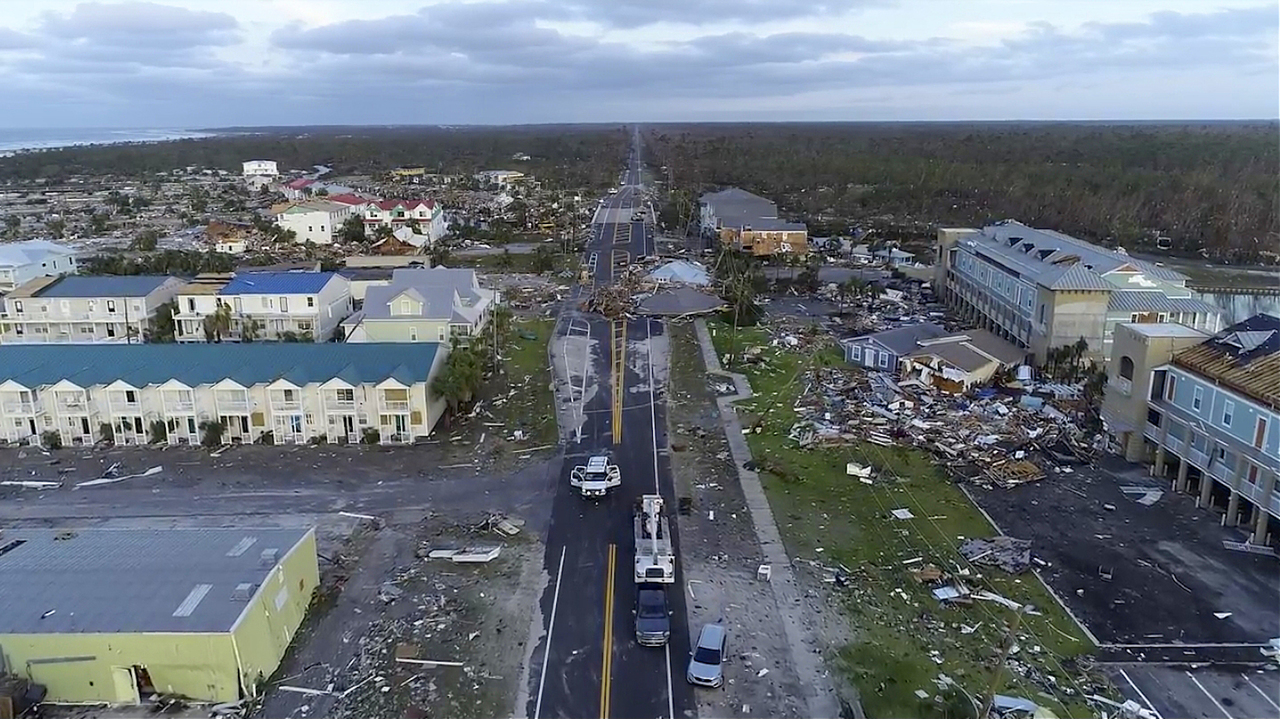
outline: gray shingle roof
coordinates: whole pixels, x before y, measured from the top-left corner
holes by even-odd
[[[777,217],[777,207],[775,203],[767,199],[738,188],[730,188],[716,192],[704,194],[699,200],[703,203],[709,205],[724,227],[738,227],[749,224],[758,229],[793,229],[781,227],[764,228],[765,221],[770,220],[780,222]]]
[[[69,275],[36,292],[34,296],[42,298],[88,298],[111,297],[144,297],[171,280],[176,282],[175,278],[167,276],[134,275],[130,276],[91,276]]]
[[[1058,274],[1056,278],[1050,279],[1049,275],[1054,273],[1046,273],[1043,279],[1047,281],[1047,286],[1051,289],[1059,291],[1109,291],[1114,289],[1113,285],[1097,273],[1079,265],[1075,265]]]
[[[82,387],[108,384],[120,379],[138,388],[175,379],[192,387],[230,379],[246,386],[286,379],[298,385],[324,382],[340,375],[352,382],[378,383],[391,377],[407,385],[427,380],[439,344],[425,343],[263,343],[241,344],[218,343],[111,345],[104,344],[78,345],[71,351],[60,345],[0,345],[0,382],[10,379],[32,389],[66,379]]]
[[[252,528],[248,529],[86,529],[67,533],[56,530],[6,528],[0,538],[0,548],[23,542],[0,554],[0,574],[10,579],[0,583],[0,634],[46,634],[150,632],[187,633],[223,633],[231,629],[249,603],[232,599],[232,591],[241,583],[261,584],[278,561],[307,536],[311,529]],[[263,550],[278,549],[276,562],[261,567]]]
[[[923,322],[852,338],[844,342],[865,339],[874,340],[889,349],[895,354],[901,356],[916,348],[920,341],[938,338],[946,334],[945,329],[933,323]]]
[[[1205,302],[1189,297],[1170,297],[1159,291],[1121,290],[1111,293],[1108,303],[1108,311],[1121,312],[1150,312],[1216,314],[1219,310]]]
[[[371,286],[366,290],[362,318],[366,320],[381,320],[396,319],[390,304],[396,297],[407,292],[423,304],[422,313],[414,318],[466,323],[474,322],[477,318],[479,304],[491,297],[491,291],[477,289],[475,270],[437,267],[429,269],[396,269],[389,284],[385,286]]]

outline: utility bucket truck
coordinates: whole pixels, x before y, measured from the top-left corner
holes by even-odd
[[[664,501],[660,495],[643,495],[636,506],[634,515],[635,551],[634,579],[637,584],[648,583],[670,584],[675,582],[675,558],[669,532],[668,519],[663,513]]]
[[[605,496],[608,490],[621,484],[620,470],[618,466],[610,463],[608,456],[598,455],[589,458],[587,464],[572,467],[570,479],[571,486],[578,488],[582,496],[592,498],[601,498]]]

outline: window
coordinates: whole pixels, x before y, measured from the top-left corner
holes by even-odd
[[[889,353],[885,352],[881,352],[879,355],[879,366],[882,368],[887,368],[889,364]]]
[[[14,300],[14,307],[15,311],[19,313],[23,312],[23,302]]]
[[[418,342],[418,332],[416,327],[411,326],[409,329],[409,340],[412,342]]]
[[[279,307],[282,312],[288,312],[288,306],[287,297],[281,296],[279,299]]]
[[[1265,439],[1267,427],[1267,419],[1264,417],[1258,417],[1255,429],[1255,434],[1253,442],[1253,446],[1257,448],[1262,448]]]
[[[188,298],[188,312],[194,313],[196,309],[196,303],[194,298]]]
[[[89,300],[87,303],[88,312],[91,313],[95,312],[96,308],[96,302],[93,300]]]
[[[861,361],[861,347],[856,345],[851,347],[850,352],[850,356],[851,360],[856,361]]]
[[[114,300],[106,300],[107,313],[116,313],[116,304]]]
[[[345,389],[336,389],[336,397],[339,402],[348,403],[354,403],[354,389],[349,388]]]
[[[1233,419],[1234,405],[1233,401],[1226,401],[1224,404],[1221,422],[1224,427],[1230,427]]]
[[[1226,454],[1225,447],[1221,445],[1217,445],[1214,455],[1215,460],[1225,462],[1226,458]]]
[[[132,404],[137,402],[137,396],[135,391],[131,390],[126,390],[124,394],[125,394],[125,403]]]
[[[1127,355],[1121,358],[1119,371],[1121,379],[1132,380],[1134,372],[1134,361]]]
[[[411,302],[407,299],[403,299],[400,303],[400,310],[401,314],[411,314]]]
[[[69,314],[70,310],[70,302],[67,300],[60,300],[60,309],[63,314]]]
[[[1045,322],[1045,305],[1040,303],[1038,310],[1038,322],[1042,324]]]
[[[1203,388],[1199,387],[1195,387],[1193,393],[1192,406],[1193,410],[1197,411],[1201,410],[1203,402]]]
[[[315,296],[306,296],[306,306],[309,308],[313,308],[315,305]]]
[[[1176,392],[1177,376],[1175,375],[1169,375],[1168,378],[1167,390],[1164,398],[1169,401],[1173,401]]]
[[[444,342],[446,338],[446,327],[442,325],[438,328],[437,337],[438,341]]]

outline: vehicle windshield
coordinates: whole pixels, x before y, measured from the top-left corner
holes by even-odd
[[[665,617],[667,613],[664,599],[659,592],[642,592],[639,597],[638,603],[639,603],[637,614],[640,618],[654,618]]]
[[[701,664],[712,665],[718,665],[720,662],[720,652],[718,648],[698,647],[694,654],[694,661]]]

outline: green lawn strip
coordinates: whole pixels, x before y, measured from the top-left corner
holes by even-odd
[[[504,373],[492,377],[486,396],[491,399],[488,409],[494,414],[495,420],[504,422],[503,434],[509,438],[515,429],[521,429],[528,438],[516,443],[514,447],[553,444],[558,441],[558,431],[555,419],[554,398],[548,361],[548,346],[557,323],[552,318],[514,319],[508,341],[502,351]],[[494,404],[491,400],[500,400],[502,404]]]
[[[866,711],[872,717],[936,716],[942,709],[914,694],[918,690],[939,694],[934,681],[942,672],[973,695],[984,696],[993,678],[990,667],[1014,612],[992,602],[975,601],[972,605],[943,608],[908,570],[930,562],[951,573],[964,564],[956,549],[963,538],[993,536],[996,530],[925,452],[904,447],[884,448],[868,444],[805,451],[786,436],[796,419],[794,403],[806,385],[802,370],[811,362],[838,363],[840,356],[828,347],[815,358],[770,346],[763,330],[739,330],[738,348],[761,346],[763,362],[738,366],[748,377],[757,396],[738,404],[746,426],[760,418],[761,430],[748,438],[763,484],[790,555],[801,560],[815,559],[828,567],[842,565],[852,572],[848,589],[835,588],[858,639],[838,652],[836,667],[859,688]],[[1025,616],[1019,629],[1019,651],[1014,657],[1077,692],[1073,659],[1092,650],[1091,644],[1033,575],[1011,576],[984,566],[967,582],[972,590],[984,589],[1037,609],[1042,615]],[[1026,697],[1064,716],[1092,716],[1083,702],[1059,689],[1051,693],[1031,679],[1004,672],[998,693]],[[869,486],[845,474],[848,461],[876,467],[875,484]],[[714,343],[722,359],[729,350],[729,327],[712,321]],[[888,510],[909,508],[915,519],[894,520]],[[966,635],[960,626],[977,628]],[[903,565],[919,556],[922,562]]]

